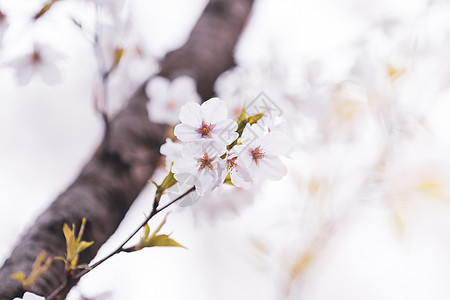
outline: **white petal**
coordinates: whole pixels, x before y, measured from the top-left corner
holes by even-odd
[[[174,130],[174,134],[179,140],[184,141],[196,141],[201,139],[201,135],[197,132],[196,133],[196,128],[193,127],[189,125],[182,124],[178,124],[175,128]]]
[[[151,121],[155,123],[164,124],[175,125],[179,123],[178,115],[174,110],[167,107],[166,105],[153,100],[157,98],[152,98],[154,99],[150,101],[147,106],[148,110],[148,114]]]
[[[45,298],[43,297],[30,292],[26,292],[23,297],[23,300],[45,300]]]
[[[165,101],[169,100],[167,99],[169,87],[170,84],[168,79],[158,76],[149,81],[146,86],[145,90],[147,95],[150,99],[152,102],[153,98],[158,99],[164,99]]]
[[[242,145],[238,145],[238,146],[233,147],[238,155],[239,155],[236,161],[237,165],[241,165],[247,168],[252,164],[252,155],[249,153],[248,148]]]
[[[194,94],[198,98],[196,87],[196,83],[194,79],[190,77],[186,76],[180,76],[175,79],[172,83],[172,89],[174,93],[177,97],[186,97],[186,95],[192,96],[190,95]],[[186,103],[188,101],[196,101],[194,100],[186,99]]]
[[[230,119],[227,119],[222,121],[218,122],[212,131],[212,133],[215,137],[215,139],[228,145],[238,138],[238,134],[236,131],[238,126],[236,122]]]
[[[242,168],[238,168],[230,172],[231,181],[235,186],[240,187],[246,189],[250,188],[252,186],[252,182],[248,175],[247,173],[246,175],[246,170]]]
[[[250,125],[251,124],[247,124],[241,136],[240,140],[242,144],[249,148],[254,148],[259,146],[260,144],[260,138],[262,137],[262,133],[259,127],[255,127]]]
[[[31,79],[31,78],[34,74],[34,70],[33,66],[29,65],[31,66],[26,66],[20,69],[18,69],[16,70],[16,74],[18,81],[20,85],[25,85],[29,83]]]
[[[199,172],[198,173],[196,178],[195,185],[198,192],[202,195],[203,195],[211,190],[214,185],[217,181],[218,177],[216,173],[212,171],[210,171],[207,167]]]
[[[259,168],[260,168],[263,176],[271,180],[279,180],[284,176],[285,176],[287,172],[287,168],[286,167],[280,159],[276,157],[266,157],[258,161]]]
[[[277,131],[279,132],[271,132],[269,133],[261,139],[261,148],[262,148],[268,153],[278,156],[286,154],[291,148],[291,144],[290,144],[288,136],[282,132]]]
[[[228,113],[226,103],[218,98],[211,98],[211,99],[203,103],[201,107],[201,112],[202,120],[203,120],[208,123],[215,124],[219,122],[220,121],[227,119]]]
[[[50,85],[54,85],[60,82],[61,80],[61,74],[58,68],[52,63],[47,62],[47,63],[38,66],[38,70],[44,82]]]
[[[179,159],[175,160],[173,165],[172,170],[175,175],[174,176],[178,181],[182,180],[182,174],[191,174],[195,175],[198,172],[199,164],[196,160],[192,159],[188,159],[182,158],[184,159]]]
[[[179,117],[182,123],[185,124],[190,125],[196,128],[200,128],[202,121],[200,109],[200,105],[198,103],[190,102],[189,102],[184,105],[181,108]]]

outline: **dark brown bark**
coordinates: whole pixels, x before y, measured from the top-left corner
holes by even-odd
[[[80,255],[80,262],[85,263],[93,259],[102,244],[113,234],[133,202],[147,183],[159,162],[159,150],[164,138],[165,126],[153,124],[148,120],[146,106],[147,100],[142,86],[129,101],[128,105],[112,120],[108,142],[102,142],[98,149],[89,162],[85,165],[77,179],[58,197],[36,221],[34,225],[22,235],[12,253],[0,270],[0,300],[8,300],[22,296],[21,284],[17,281],[10,279],[11,274],[22,271],[28,274],[35,258],[42,250],[46,250],[51,256],[63,256],[65,252],[65,244],[62,228],[64,223],[76,223],[78,229],[83,217],[88,219],[84,239],[96,243]],[[249,15],[253,0],[212,0],[207,6],[192,32],[186,44],[177,50],[167,54],[162,66],[161,75],[170,78],[188,74],[198,81],[198,90],[203,99],[207,99],[213,95],[213,85],[217,77],[234,64],[233,57],[234,48]],[[64,281],[63,263],[55,261],[49,271],[30,289],[36,293],[42,295],[48,295]],[[65,298],[69,288],[61,297]]]

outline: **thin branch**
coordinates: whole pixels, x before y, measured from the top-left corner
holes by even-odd
[[[73,276],[70,274],[68,274],[65,281],[53,292],[47,297],[47,300],[52,300],[60,294],[66,287],[71,281],[76,281],[112,257],[117,254],[123,252],[133,252],[128,248],[124,248],[125,245],[156,215],[184,197],[195,190],[195,187],[192,187],[184,193],[161,208],[157,210],[157,206],[154,205],[152,210],[148,217],[141,224],[121,245],[108,255],[91,266],[87,268]],[[154,203],[157,203],[156,198],[155,199]]]

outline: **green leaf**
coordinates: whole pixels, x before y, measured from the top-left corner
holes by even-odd
[[[154,182],[153,182],[156,186],[157,188],[155,196],[155,201],[156,207],[159,202],[162,196],[166,190],[174,185],[178,182],[174,177],[174,173],[170,171],[161,184],[162,185],[159,185]]]
[[[150,233],[150,228],[148,224],[145,224],[144,227],[144,237],[142,238],[148,238],[148,237]]]
[[[92,245],[95,242],[91,241],[92,242],[81,241],[78,245],[78,246],[76,250],[77,253],[79,253],[83,251]]]
[[[224,181],[225,184],[233,185],[234,186],[231,180],[231,177],[229,172],[226,176],[225,180]]]
[[[65,258],[60,256],[53,257],[55,258],[53,259],[57,260],[61,261],[66,262],[66,259]]]
[[[136,251],[148,247],[179,247],[186,248],[171,238],[166,234],[157,235],[165,224],[168,216],[170,212],[166,214],[166,215],[159,226],[156,229],[150,237],[150,228],[148,224],[144,225],[144,235],[141,240],[138,244],[132,247],[133,251]]]
[[[251,124],[251,125],[254,124],[260,119],[264,116],[264,112],[257,114],[252,116],[248,118],[247,117],[247,122]]]
[[[23,283],[25,280],[25,274],[22,272],[18,272],[16,273],[15,273],[10,276],[11,278],[19,281]]]
[[[238,125],[238,129],[236,131],[238,134],[238,138],[229,145],[227,147],[228,150],[232,149],[238,143],[238,139],[241,137],[244,130],[247,124],[254,124],[260,119],[264,116],[264,112],[245,118],[245,109],[243,109],[243,110],[237,121]],[[220,158],[225,159],[225,155]]]
[[[70,248],[72,243],[73,234],[68,225],[66,224],[65,223],[63,227],[63,231],[66,241],[66,243],[67,245],[71,244],[70,245],[69,249]],[[69,242],[70,240],[70,244]]]
[[[113,68],[116,68],[119,64],[125,52],[125,49],[122,47],[118,47],[114,49],[113,62]]]
[[[164,193],[165,191],[166,190],[171,187],[177,183],[177,181],[174,177],[174,173],[170,171],[161,184],[162,185],[159,185],[157,189],[157,193]]]
[[[76,231],[75,224],[72,224],[72,229],[70,229],[68,225],[64,224],[63,228],[63,232],[66,240],[66,257],[62,259],[58,259],[65,261],[65,270],[68,271],[72,270],[77,269],[78,259],[79,254],[86,249],[91,246],[94,242],[87,242],[81,240],[84,233],[86,223],[86,219],[84,217],[83,219],[77,236]]]
[[[157,228],[154,233],[153,233],[151,237],[153,237],[157,235],[157,234],[165,224],[167,220],[167,218],[170,213],[171,212],[168,212],[161,223]]]
[[[244,106],[236,122],[239,124],[243,121],[246,120],[246,113],[245,108]]]
[[[179,247],[186,248],[168,236],[170,235],[162,234],[164,235],[160,235],[154,236],[147,241],[146,240],[145,247]]]
[[[28,290],[32,286],[36,280],[44,274],[49,268],[53,260],[51,257],[47,257],[46,251],[42,251],[36,258],[32,266],[32,269],[29,275],[27,276],[22,272],[18,272],[11,275],[11,278],[17,280],[21,282],[24,290]]]

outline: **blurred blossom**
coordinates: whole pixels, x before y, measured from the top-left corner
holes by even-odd
[[[418,201],[435,201],[447,203],[450,196],[450,165],[444,160],[447,155],[448,145],[443,145],[438,141],[431,139],[427,139],[427,145],[418,139],[410,144],[401,144],[386,160],[387,165],[383,174],[383,192],[386,202],[396,204],[402,206],[409,204],[411,206]]]
[[[0,46],[5,32],[9,25],[7,18],[7,17],[1,10],[0,13]]]
[[[148,109],[149,117],[152,122],[173,125],[178,124],[180,120],[179,117],[181,107],[188,102],[196,103],[200,103],[200,97],[197,93],[196,88],[196,83],[193,78],[186,76],[180,76],[171,81],[163,77],[157,76],[149,81],[146,86],[146,93],[150,100],[147,107]]]
[[[237,189],[234,187],[227,185],[223,185],[214,193],[210,194],[207,198],[201,199],[192,207],[192,211],[197,220],[204,220],[210,223],[215,223],[220,220],[227,220],[232,219],[237,216],[247,207],[253,203],[255,195],[255,189]]]
[[[57,66],[58,61],[64,56],[56,52],[48,45],[37,42],[35,42],[32,52],[24,54],[13,59],[6,64],[15,69],[16,74],[19,84],[24,85],[28,84],[33,76],[37,74],[41,76],[42,80],[46,83],[52,85],[59,83],[61,80],[61,74]]]
[[[180,143],[173,142],[171,139],[167,138],[166,143],[162,145],[160,149],[160,153],[165,157],[165,161],[166,165],[165,167],[168,172],[171,170],[172,165],[175,160],[181,159],[181,155],[183,147],[184,146]]]
[[[94,3],[98,6],[106,9],[110,13],[113,18],[117,20],[125,5],[127,1],[128,0],[86,0]]]

